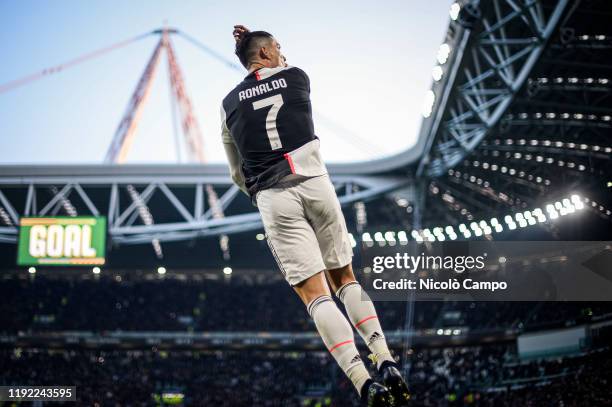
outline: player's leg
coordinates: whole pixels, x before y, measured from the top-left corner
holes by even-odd
[[[367,395],[370,406],[386,406],[389,395],[386,387],[373,383],[355,345],[353,332],[351,326],[333,300],[323,272],[325,267],[314,231],[306,219],[301,197],[294,186],[290,188],[274,188],[261,191],[256,198],[266,233],[266,238],[271,251],[287,281],[295,290],[306,306],[326,347],[361,395]],[[375,392],[370,396],[371,391]]]
[[[356,280],[350,263],[342,267],[328,270],[327,275],[330,283],[335,294],[345,306],[350,321],[363,339],[372,353],[378,369],[386,362],[395,363],[389,349],[373,303],[367,294]]]
[[[332,289],[345,306],[351,322],[356,328],[377,359],[377,368],[385,361],[394,362],[386,343],[373,303],[362,290],[353,273],[351,266],[353,253],[348,234],[343,214],[334,189],[328,176],[322,176],[305,181],[299,186],[306,198],[305,212],[315,232]]]
[[[383,382],[391,391],[398,406],[407,405],[410,397],[407,385],[401,375],[399,367],[395,362],[389,351],[374,305],[368,295],[356,280],[350,263],[345,266],[327,271],[327,277],[336,295],[344,304],[350,320],[361,336],[374,356],[378,369],[383,377]]]
[[[360,356],[354,342],[354,335],[351,326],[333,300],[323,273],[320,272],[293,286],[294,289],[305,305],[309,314],[313,320],[325,346],[354,385],[360,394],[366,383],[372,380]]]
[[[327,271],[328,277],[333,290],[345,306],[350,321],[364,340],[375,358],[378,369],[386,380],[385,384],[392,389],[395,399],[403,405],[407,402],[408,396],[407,387],[389,350],[374,306],[368,295],[364,292],[355,278],[351,265],[353,253],[348,234],[344,217],[334,188],[328,176],[314,178],[302,184],[307,200],[306,212],[315,232]]]

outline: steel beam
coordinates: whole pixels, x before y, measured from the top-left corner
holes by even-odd
[[[418,166],[417,175],[439,176],[463,160],[501,120],[542,54],[563,16],[569,0],[558,0],[548,16],[544,16],[540,0],[532,0],[525,3],[508,0],[496,0],[481,6],[490,8],[482,16],[481,21],[471,28],[458,31],[463,38],[455,41],[457,57],[450,60],[447,71],[455,76],[438,91],[440,98],[435,107],[431,123],[424,122],[420,135],[428,140],[426,151]],[[467,46],[471,47],[471,53],[464,52]],[[470,38],[469,43],[463,39],[467,34]],[[500,81],[506,88],[499,89]]]

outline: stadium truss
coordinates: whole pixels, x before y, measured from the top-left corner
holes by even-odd
[[[612,13],[606,0],[491,0],[454,3],[449,26],[432,72],[433,85],[425,100],[422,127],[415,147],[393,156],[365,162],[327,165],[346,213],[349,226],[359,236],[371,225],[381,230],[421,230],[432,225],[457,225],[477,219],[512,214],[576,192],[589,199],[587,207],[596,214],[597,226],[609,236],[610,206],[608,178],[612,148],[610,137],[612,102],[612,34],[609,22]],[[259,215],[247,198],[232,185],[225,165],[177,165],[1,166],[0,176],[0,242],[16,243],[19,216],[60,215],[107,215],[113,245],[129,245],[186,240],[204,236],[217,236],[262,230]],[[217,195],[220,208],[211,208],[210,188]],[[552,234],[559,233],[554,225],[545,225]],[[224,216],[215,217],[212,209],[221,210]]]
[[[425,154],[420,161],[417,173],[425,171],[430,175],[438,176],[456,165],[481,142],[491,128],[498,123],[527,79],[558,25],[568,1],[559,1],[547,12],[541,1],[528,1],[522,4],[511,1],[495,0],[493,1],[468,4],[457,16],[459,27],[454,33],[449,31],[452,37],[440,50],[438,56],[442,78],[444,74],[443,67],[446,58],[454,50],[451,65],[448,69],[449,80],[441,85],[440,91],[432,93],[442,99],[433,116],[425,112],[426,119],[423,130],[428,143]]]
[[[258,213],[244,194],[231,184],[224,170],[214,174],[202,175],[202,166],[184,165],[180,166],[96,166],[33,168],[29,166],[6,168],[1,177],[0,201],[4,209],[3,218],[7,226],[0,227],[0,241],[15,243],[20,216],[49,216],[79,214],[106,216],[113,241],[120,244],[142,244],[157,239],[161,242],[191,239],[196,237],[235,233],[261,229],[261,221]],[[390,192],[408,185],[406,178],[394,176],[380,177],[357,176],[334,176],[334,182],[341,204],[347,204]],[[220,219],[214,219],[212,208],[205,205],[206,184],[211,185],[220,193],[219,203],[223,210],[234,214]],[[23,201],[21,214],[12,202]],[[146,221],[154,218],[156,223]]]

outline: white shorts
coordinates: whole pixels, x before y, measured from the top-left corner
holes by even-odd
[[[295,285],[323,270],[339,268],[351,263],[353,253],[344,217],[334,188],[328,174],[306,179],[295,185],[287,187],[275,187],[259,191],[255,198],[262,218],[268,244],[273,255],[282,273],[290,285]]]

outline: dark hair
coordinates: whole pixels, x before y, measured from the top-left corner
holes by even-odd
[[[265,31],[254,31],[252,32],[248,32],[244,34],[240,42],[237,43],[235,53],[244,67],[247,68],[250,60],[254,57],[259,49],[262,45],[261,39],[269,39],[273,38],[272,34]]]

